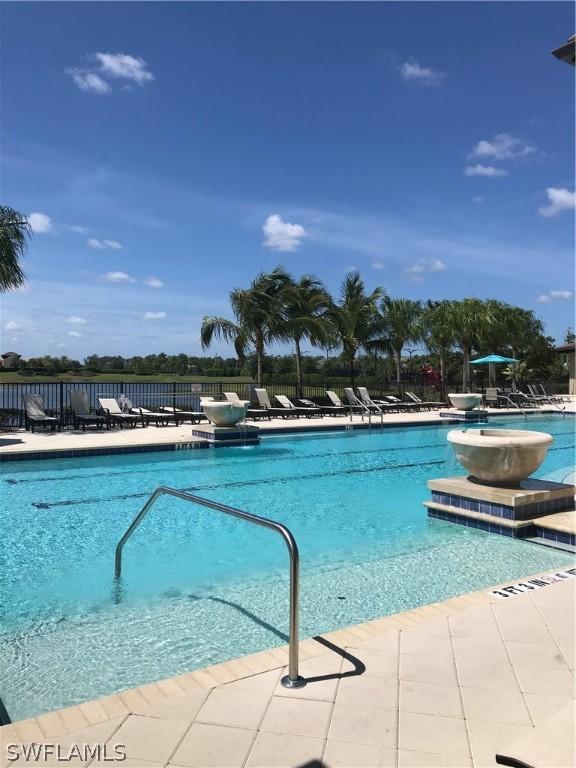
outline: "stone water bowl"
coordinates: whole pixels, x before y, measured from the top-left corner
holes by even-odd
[[[468,411],[473,409],[482,403],[482,394],[468,393],[449,393],[448,397],[453,407],[460,410]]]
[[[206,415],[211,423],[216,426],[229,427],[235,426],[239,422],[244,420],[249,406],[249,401],[239,401],[235,402],[223,401],[218,401],[206,399],[202,399],[201,404]]]
[[[528,478],[544,461],[547,451],[554,439],[550,434],[536,431],[500,429],[481,429],[450,430],[447,437],[454,450],[456,457],[473,478],[487,484],[512,484]]]

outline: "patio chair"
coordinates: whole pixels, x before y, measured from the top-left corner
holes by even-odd
[[[270,420],[270,415],[266,408],[253,408],[249,407],[247,411],[246,418],[250,418],[255,420],[261,418],[265,418]],[[224,397],[230,402],[242,402],[241,399],[236,392],[223,392]]]
[[[179,425],[178,417],[176,413],[172,411],[158,410],[160,411],[153,411],[143,406],[134,406],[128,398],[125,398],[125,403],[128,408],[130,413],[139,415],[142,421],[143,425],[148,426],[151,422],[155,422],[156,427],[163,426],[168,426],[169,422],[173,421],[176,427]]]
[[[561,402],[571,402],[571,399],[569,395],[558,394],[550,396],[547,392],[543,384],[538,384],[534,386],[539,393],[546,397],[549,397],[552,402],[560,403]]]
[[[123,412],[118,403],[114,398],[99,398],[98,401],[101,408],[111,424],[119,424],[121,429],[125,424],[134,427],[140,422],[144,427],[144,421],[134,414]]]
[[[350,410],[360,411],[364,410],[362,406],[353,406],[350,404],[347,406],[342,402],[337,393],[333,391],[327,390],[326,393],[332,404],[332,407],[339,409],[343,409],[343,412],[348,413],[352,411]]]
[[[292,410],[296,412],[300,415],[303,415],[309,418],[313,416],[318,416],[322,417],[322,412],[320,408],[311,401],[308,401],[309,405],[296,406],[286,395],[276,395],[275,398],[282,406],[288,410]]]
[[[546,395],[540,395],[534,384],[527,384],[528,390],[532,399],[544,404],[545,403],[550,403],[553,401]]]
[[[45,410],[42,396],[38,394],[25,394],[23,397],[25,412],[25,426],[27,430],[29,427],[33,434],[36,426],[50,426],[52,433],[57,427],[60,431],[60,421],[58,417],[48,415]]]
[[[501,407],[503,399],[499,397],[497,388],[486,388],[484,396],[484,402],[486,406],[497,408]]]
[[[345,415],[347,408],[343,405],[331,405],[319,404],[309,399],[304,398],[300,398],[295,402],[303,407],[312,408],[319,408],[321,412],[321,415],[331,415],[335,416],[340,415]]]
[[[172,406],[160,406],[159,410],[164,413],[175,418],[177,426],[179,421],[183,422],[189,420],[191,424],[197,424],[203,420],[207,420],[206,414],[203,412],[189,411]]]
[[[388,395],[383,397],[386,403],[395,406],[398,411],[408,412],[421,411],[421,404],[412,402],[404,401],[393,395]]]
[[[369,406],[356,396],[352,387],[345,387],[344,392],[349,404],[352,409],[363,414],[367,412],[374,412],[383,413],[383,410],[379,406],[375,405]]]
[[[70,390],[69,395],[73,418],[73,423],[74,429],[78,429],[81,424],[83,432],[86,428],[86,426],[95,425],[100,429],[105,425],[107,429],[110,429],[110,423],[106,416],[96,414],[94,410],[90,408],[88,392],[85,390]]]
[[[262,409],[266,409],[270,416],[281,416],[282,418],[286,418],[292,416],[298,417],[299,413],[289,408],[282,407],[280,408],[272,406],[267,392],[265,388],[255,388],[254,392],[255,392],[259,404]]]
[[[405,394],[412,402],[417,403],[422,406],[427,407],[429,411],[433,408],[437,408],[448,407],[448,403],[436,401],[423,401],[422,399],[412,392],[406,391]]]
[[[536,391],[536,394],[540,394],[545,397],[549,398],[551,402],[559,403],[562,402],[570,402],[571,400],[570,395],[555,394],[557,395],[548,395],[545,388],[543,384],[535,384],[534,387]]]
[[[357,387],[358,395],[361,402],[368,410],[379,412],[389,412],[393,410],[398,410],[398,407],[391,403],[379,400],[373,400],[370,396],[366,387]],[[345,389],[346,393],[348,397],[348,390]]]

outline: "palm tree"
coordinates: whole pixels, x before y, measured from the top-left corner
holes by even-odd
[[[377,301],[384,295],[382,290],[379,286],[371,294],[366,294],[364,282],[357,271],[349,273],[342,283],[339,302],[334,303],[329,313],[344,356],[349,365],[351,387],[355,387],[355,359],[359,350],[367,345],[377,332],[378,320]]]
[[[220,317],[204,317],[201,329],[201,343],[203,349],[209,348],[214,337],[233,343],[238,357],[242,360],[248,350],[253,349],[256,355],[257,367],[257,380],[259,387],[262,382],[262,365],[266,345],[275,340],[286,340],[287,334],[282,322],[280,297],[283,289],[290,281],[290,276],[281,266],[277,266],[271,273],[259,273],[247,289],[233,289],[230,294],[230,301],[235,321]]]
[[[544,327],[542,322],[535,316],[533,311],[492,300],[489,303],[492,313],[493,321],[490,327],[492,331],[490,335],[493,345],[489,352],[495,352],[499,347],[505,351],[510,351],[511,357],[517,358],[521,353],[525,353],[533,342],[544,334]],[[516,391],[517,379],[517,365],[511,365],[511,373],[512,389]]]
[[[408,299],[395,298],[384,296],[381,306],[385,344],[392,350],[395,361],[397,386],[399,393],[401,386],[401,356],[404,346],[408,343],[420,341],[422,334],[420,319],[422,314],[421,302]]]
[[[0,291],[4,292],[21,287],[25,281],[25,275],[20,265],[19,260],[24,254],[26,248],[27,240],[31,233],[31,227],[24,215],[6,206],[0,206]]]
[[[297,378],[297,391],[300,398],[304,396],[301,342],[306,338],[312,345],[319,345],[328,340],[330,329],[330,322],[328,314],[331,306],[331,301],[330,297],[321,281],[310,275],[304,275],[296,282],[290,282],[282,290],[283,322],[286,333],[294,340]]]
[[[431,352],[438,355],[440,366],[440,399],[445,400],[446,374],[448,355],[455,341],[455,335],[451,323],[451,302],[444,300],[439,302],[428,301],[421,318],[421,327],[422,337],[427,348]]]
[[[450,305],[450,325],[455,341],[460,347],[463,355],[462,384],[463,391],[469,391],[469,363],[472,349],[476,347],[486,333],[487,326],[492,322],[492,316],[485,302],[475,298],[466,298],[460,301],[453,301]]]

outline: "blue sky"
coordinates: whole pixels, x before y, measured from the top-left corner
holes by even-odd
[[[574,70],[548,53],[573,33],[573,8],[569,2],[419,3],[3,3],[3,202],[31,216],[35,232],[25,262],[29,286],[3,298],[3,347],[31,355],[199,353],[199,328],[203,314],[229,314],[227,292],[281,262],[296,275],[312,271],[335,292],[348,269],[358,267],[368,286],[383,285],[391,295],[415,298],[496,298],[534,310],[557,340],[574,321]],[[215,352],[234,354],[229,347],[214,345]]]

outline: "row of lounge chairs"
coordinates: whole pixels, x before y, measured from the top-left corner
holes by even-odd
[[[269,419],[273,417],[287,418],[337,416],[353,413],[377,412],[405,412],[442,407],[444,403],[423,401],[410,391],[406,393],[408,400],[404,401],[389,395],[382,400],[373,400],[365,387],[359,387],[357,396],[352,388],[345,388],[347,404],[342,401],[336,392],[330,390],[326,392],[330,404],[320,403],[304,398],[293,401],[285,395],[275,395],[277,405],[273,405],[265,388],[254,389],[259,407],[249,407],[247,413],[249,419]],[[198,423],[207,418],[203,411],[186,410],[171,406],[161,406],[155,411],[142,406],[135,406],[124,396],[122,407],[115,398],[99,398],[99,410],[91,408],[88,393],[84,390],[72,390],[69,394],[73,428],[85,430],[89,426],[99,428],[148,426],[153,423],[157,426],[178,425],[183,422]],[[46,411],[41,394],[26,394],[24,398],[26,425],[33,432],[37,426],[49,427],[53,431],[60,428],[61,422],[59,417]],[[223,392],[225,399],[234,402],[241,400],[236,392]]]

